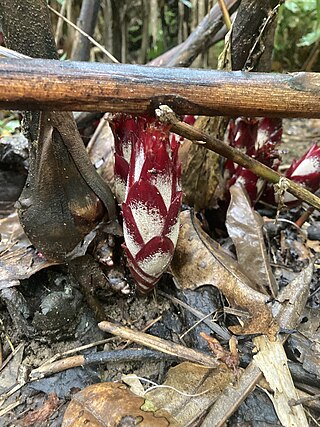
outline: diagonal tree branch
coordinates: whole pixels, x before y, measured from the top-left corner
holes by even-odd
[[[161,121],[172,125],[171,131],[180,135],[192,141],[197,141],[202,144],[206,148],[219,154],[252,171],[257,175],[274,184],[278,184],[281,191],[288,191],[300,199],[317,208],[320,209],[320,198],[310,192],[298,184],[284,177],[277,172],[253,158],[213,137],[200,130],[193,127],[184,122],[179,121],[171,109],[166,106],[162,106],[160,109],[156,110],[156,113],[159,117]]]

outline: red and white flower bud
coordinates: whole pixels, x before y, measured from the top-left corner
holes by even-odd
[[[179,231],[179,214],[182,196],[180,185],[181,167],[178,157],[178,151],[179,145],[174,138],[169,138],[169,128],[150,117],[136,117],[123,114],[119,114],[114,117],[112,126],[115,138],[115,148],[116,152],[115,165],[115,174],[116,192],[118,200],[122,207],[125,248],[131,272],[141,292],[146,293],[152,289],[168,266],[172,258]]]
[[[243,151],[252,158],[254,158],[277,171],[280,162],[279,157],[278,146],[281,142],[282,132],[282,126],[281,119],[273,118],[259,118],[261,119],[240,117],[235,120],[230,120],[229,127],[228,137],[230,145]],[[265,186],[265,181],[260,178],[250,171],[228,160],[225,166],[225,177],[227,180],[227,190],[236,183],[240,183],[244,186],[253,204],[259,199]]]
[[[293,160],[292,164],[288,169],[285,174],[286,177],[308,189],[310,191],[314,192],[318,190],[320,186],[320,148],[317,144],[313,144],[309,150],[298,160]],[[284,201],[286,204],[293,205],[299,200],[289,193],[286,192]]]
[[[320,148],[317,144],[313,144],[309,150],[298,160],[293,160],[290,166],[285,173],[285,177],[301,185],[313,193],[317,191],[320,187]],[[262,197],[263,201],[271,205],[277,206],[279,202],[278,194],[274,192],[274,187],[272,184],[268,184]],[[286,192],[284,195],[283,201],[287,206],[292,207],[297,206],[302,202],[290,193]]]

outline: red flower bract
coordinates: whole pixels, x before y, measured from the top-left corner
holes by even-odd
[[[115,139],[115,177],[116,195],[122,207],[125,248],[131,272],[137,283],[139,290],[144,294],[152,289],[168,266],[172,258],[179,231],[179,214],[182,196],[180,185],[181,167],[178,158],[178,151],[179,145],[174,137],[169,138],[169,128],[152,118],[148,117],[136,117],[124,114],[114,115],[112,126]]]
[[[301,185],[307,189],[312,192],[316,192],[319,188],[320,184],[320,148],[317,144],[313,144],[307,152],[298,160],[294,160],[288,170],[286,171],[285,176],[295,182]],[[286,193],[284,202],[289,205],[293,205],[300,202],[296,198],[289,193]]]
[[[228,138],[231,146],[241,150],[251,157],[276,170],[278,169],[280,161],[279,156],[278,147],[281,142],[282,132],[282,126],[281,119],[273,118],[250,118],[241,117],[230,121],[229,126]],[[227,190],[236,183],[241,183],[246,190],[253,204],[258,200],[265,185],[265,182],[252,172],[228,160],[225,166],[225,176],[227,180]]]

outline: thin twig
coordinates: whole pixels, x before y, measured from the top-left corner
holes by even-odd
[[[307,221],[314,211],[316,209],[313,207],[308,207],[308,209],[296,220],[295,224],[300,228],[301,228],[303,224]]]
[[[25,344],[21,343],[15,348],[13,347],[11,341],[9,340],[8,342],[8,337],[6,334],[5,336],[12,351],[8,356],[1,364],[0,367],[0,373],[10,361],[21,349],[24,345]]]
[[[199,351],[194,350],[161,338],[117,325],[107,321],[103,321],[98,324],[99,328],[104,331],[120,337],[124,339],[128,339],[137,343],[173,356],[211,367],[217,367],[219,364],[217,360],[213,357]]]
[[[255,41],[249,53],[245,64],[243,68],[245,70],[250,71],[251,66],[250,68],[249,64],[253,54],[257,46],[260,42],[263,35],[266,29],[275,18],[277,15],[278,10],[281,4],[277,4],[273,9],[263,23],[258,36]]]
[[[108,51],[100,44],[93,38],[68,19],[62,15],[54,9],[49,5],[48,6],[49,10],[50,10],[66,22],[73,28],[89,40],[93,45],[97,47],[110,59],[115,63],[119,63],[119,61]]]
[[[183,333],[179,336],[180,341],[181,340],[194,329],[205,320],[210,317],[217,312],[214,310],[198,320],[192,325]]]
[[[143,349],[138,349],[133,349],[118,350],[108,351],[104,351],[82,355],[72,356],[64,359],[58,360],[52,363],[43,365],[41,367],[34,369],[30,372],[30,380],[33,381],[68,369],[95,364],[114,363],[123,363],[136,361],[141,362],[147,360],[164,360],[164,354],[158,351]]]
[[[7,48],[3,46],[0,46],[0,56],[3,56],[9,58],[20,59],[25,58],[29,59],[30,57],[28,56],[13,50]]]
[[[161,291],[158,291],[159,295],[160,295],[170,300],[174,303],[179,305],[183,307],[187,310],[191,312],[194,316],[201,320],[201,322],[205,323],[209,328],[221,338],[224,340],[229,341],[229,340],[231,336],[227,330],[227,329],[222,328],[221,326],[207,318],[206,317],[203,313],[177,298],[166,293]]]
[[[304,408],[305,412],[306,412],[307,416],[311,418],[315,425],[319,427],[320,425],[318,421],[313,416],[306,408]]]
[[[96,346],[100,345],[105,344],[115,339],[112,337],[106,339],[94,342],[74,348],[61,353],[57,353],[49,359],[47,360],[41,365],[37,368],[35,369],[40,369],[47,365],[51,364],[57,360],[74,353],[89,349]]]
[[[9,412],[14,411],[12,410],[23,403],[23,402],[21,398],[18,398],[17,400],[11,403],[7,406],[1,410],[0,411],[0,417],[3,417],[5,415]]]
[[[294,406],[306,403],[311,402],[315,400],[319,400],[320,398],[320,393],[319,393],[312,396],[305,397],[294,400],[289,401],[289,405],[292,406]]]
[[[221,155],[226,158],[231,160],[256,174],[260,177],[274,184],[281,184],[282,188],[286,188],[288,192],[318,209],[320,209],[320,198],[298,184],[283,176],[274,170],[245,154],[239,150],[227,145],[220,140],[213,137],[179,120],[171,108],[166,105],[162,105],[156,110],[156,114],[163,123],[171,124],[171,131],[184,137],[194,142],[200,142],[202,146]]]
[[[225,25],[226,25],[227,31],[229,31],[231,27],[232,23],[230,17],[230,15],[226,6],[224,0],[218,0],[219,5],[222,13]]]
[[[155,319],[153,319],[149,322],[142,328],[142,332],[146,332],[149,329],[155,324],[162,318],[162,314]],[[126,348],[133,343],[131,342],[133,341],[126,341],[126,343],[124,345],[120,346],[118,346],[118,349],[124,350]],[[113,338],[115,338],[114,336]]]

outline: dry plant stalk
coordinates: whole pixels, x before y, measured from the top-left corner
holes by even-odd
[[[107,321],[99,322],[99,328],[104,331],[120,337],[123,339],[129,340],[148,347],[174,356],[210,367],[214,368],[218,366],[219,364],[215,358],[203,353],[160,338],[124,327],[112,323]]]
[[[320,209],[320,198],[316,196],[298,184],[287,178],[265,165],[236,149],[225,144],[221,141],[215,138],[210,136],[203,132],[179,120],[171,108],[166,105],[163,105],[155,111],[159,119],[165,123],[173,125],[170,130],[192,141],[200,143],[208,149],[217,153],[224,157],[229,159],[255,173],[255,174],[271,183],[279,185],[295,196],[318,209]]]
[[[254,357],[254,362],[263,373],[269,385],[273,391],[273,394],[269,393],[268,394],[273,403],[274,407],[282,425],[296,427],[308,427],[308,422],[302,405],[290,406],[289,402],[292,399],[296,400],[299,397],[296,390],[288,367],[286,354],[284,349],[283,344],[279,338],[273,342],[270,341],[264,336],[254,338],[253,342],[259,352]]]

